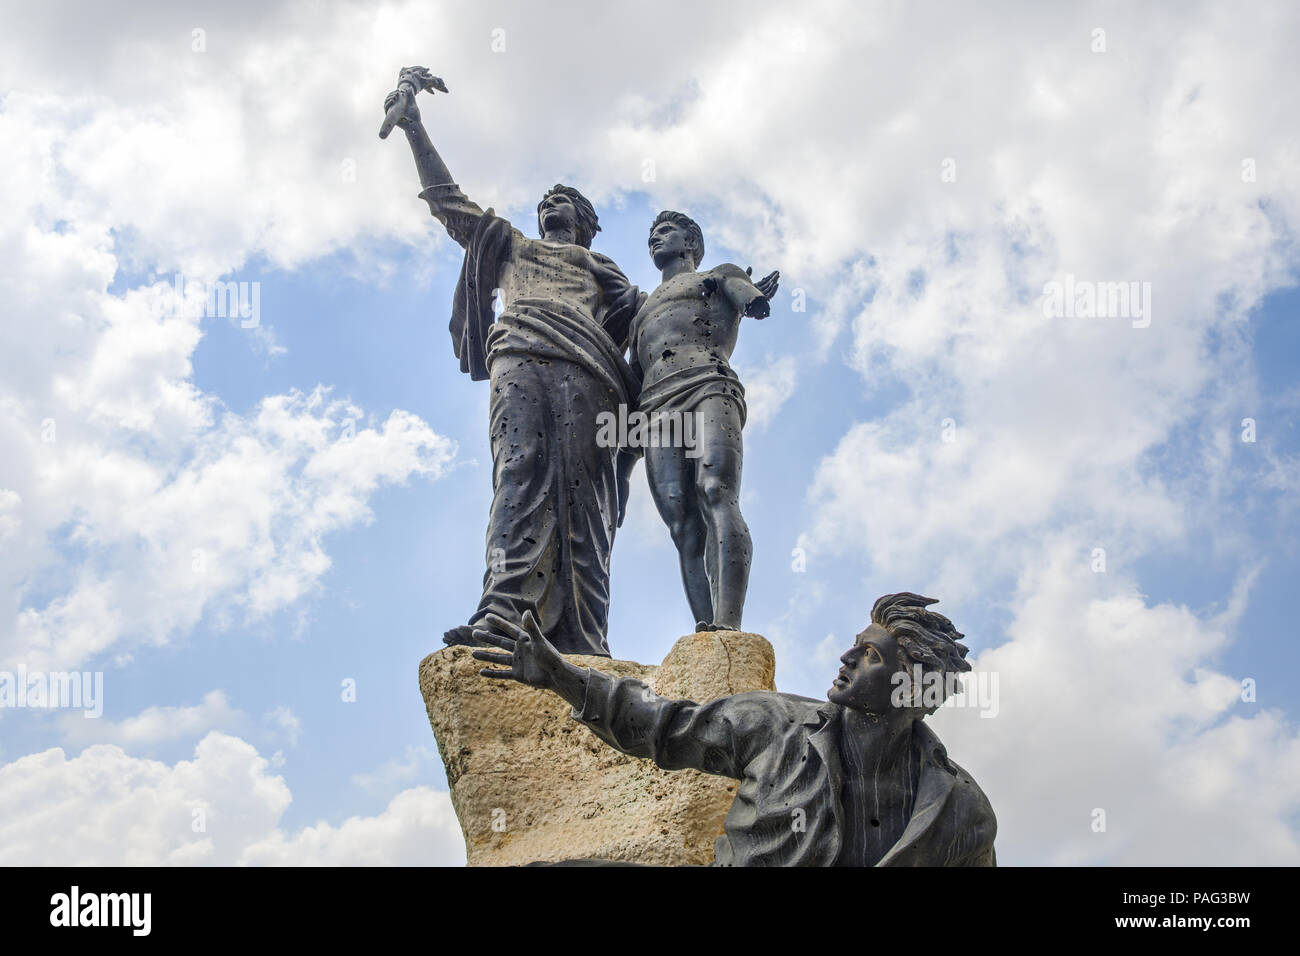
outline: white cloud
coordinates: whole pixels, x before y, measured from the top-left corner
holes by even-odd
[[[999,818],[999,859],[1061,865],[1294,865],[1300,861],[1300,840],[1289,821],[1300,803],[1300,733],[1265,702],[1243,703],[1241,679],[1222,673],[1209,663],[1226,647],[1245,598],[1245,581],[1228,609],[1211,621],[1170,603],[1150,604],[1131,586],[1081,568],[1069,546],[1056,543],[1021,580],[1007,643],[977,655],[976,669],[998,673],[999,712],[989,720],[968,709],[948,708],[931,719],[955,758],[983,784]],[[1094,830],[1095,811],[1104,811],[1105,830]]]
[[[436,758],[433,748],[425,746],[408,746],[405,749],[402,757],[389,759],[372,772],[354,774],[351,781],[363,789],[374,792],[391,792],[399,786],[407,783],[436,766]]]
[[[237,730],[246,720],[246,715],[231,706],[225,694],[218,689],[205,694],[200,704],[191,706],[153,706],[132,717],[116,722],[103,719],[86,720],[80,714],[64,716],[62,726],[65,737],[79,744],[92,742],[116,744],[125,748],[136,749],[183,737],[197,737],[212,729]]]
[[[392,799],[383,813],[370,817],[352,816],[337,827],[324,823],[306,827],[291,836],[278,831],[245,849],[239,862],[249,865],[461,866],[465,863],[464,843],[448,794],[425,787],[415,787],[400,792]]]
[[[285,737],[290,746],[296,746],[301,738],[303,730],[301,721],[287,705],[280,705],[268,713],[265,719],[275,725]]]
[[[79,561],[64,555],[55,595],[45,602],[28,600],[19,610],[6,657],[24,659],[29,667],[48,670],[72,667],[111,649],[120,653],[139,641],[161,644],[192,627],[210,610],[221,624],[262,618],[308,595],[331,564],[323,543],[329,534],[370,520],[368,498],[380,485],[404,482],[410,475],[440,476],[455,448],[409,412],[393,411],[382,424],[358,428],[350,423],[365,420],[360,410],[318,389],[311,393],[268,397],[248,419],[227,413],[216,427],[197,433],[188,443],[165,454],[144,455],[130,443],[95,434],[70,434],[45,447],[28,430],[24,444],[41,461],[39,474],[24,476],[42,492],[26,533],[35,553],[52,565],[57,556],[41,552],[41,537],[58,529],[83,556]],[[31,573],[32,562],[15,553],[8,563],[12,580]]]
[[[784,404],[794,393],[797,386],[798,366],[794,357],[785,356],[768,361],[765,365],[751,370],[745,366],[737,370],[744,384],[747,409],[746,427],[761,430],[773,420]]]
[[[193,759],[170,764],[130,756],[118,745],[98,744],[71,758],[58,748],[22,757],[0,767],[0,865],[271,865],[294,864],[368,865],[461,865],[464,861],[463,843],[447,794],[420,787],[401,792],[375,817],[352,817],[336,828],[324,822],[287,834],[278,825],[292,798],[287,786],[255,748],[239,738],[213,731],[198,742]]]

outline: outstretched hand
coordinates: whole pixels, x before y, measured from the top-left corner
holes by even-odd
[[[486,622],[490,628],[476,628],[473,633],[474,639],[502,650],[474,649],[472,658],[486,663],[504,665],[506,669],[484,668],[478,673],[485,678],[512,679],[530,686],[546,689],[555,689],[558,675],[568,664],[543,634],[532,611],[525,611],[522,626],[517,626],[494,614],[487,614]]]
[[[397,88],[386,97],[384,104],[385,120],[380,132],[380,138],[386,138],[393,124],[408,130],[420,124],[420,113],[415,101],[417,92],[423,90],[432,94],[436,91],[447,93],[448,89],[442,79],[431,74],[426,67],[415,66],[404,68],[400,71]],[[391,117],[387,115],[400,97],[405,99],[404,108],[399,115]]]
[[[780,275],[779,271],[774,271],[754,283],[759,290],[767,299],[771,300],[778,290]]]

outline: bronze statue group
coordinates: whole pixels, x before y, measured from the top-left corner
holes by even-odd
[[[536,240],[464,196],[428,136],[416,105],[416,91],[446,88],[421,68],[409,68],[385,103],[385,128],[402,127],[411,145],[428,208],[465,252],[451,312],[452,348],[463,372],[489,383],[493,483],[482,598],[467,623],[446,631],[445,643],[471,645],[486,678],[511,679],[556,692],[573,706],[573,716],[616,749],[671,769],[692,768],[741,780],[716,848],[717,865],[993,865],[996,822],[987,798],[922,721],[936,708],[919,693],[898,693],[911,667],[948,674],[970,670],[961,636],[929,599],[906,591],[878,599],[824,700],[759,690],[701,704],[655,696],[643,683],[572,665],[564,654],[607,655],[610,553],[628,501],[631,468],[644,456],[650,492],[677,548],[686,596],[697,630],[740,630],[753,546],[739,506],[746,407],[743,387],[729,364],[743,317],[765,318],[780,278],[776,272],[754,282],[748,269],[725,263],[700,272],[705,249],[701,227],[682,212],[664,211],[652,223],[647,244],[662,281],[652,293],[637,290],[610,258],[590,249],[599,223],[591,203],[575,188],[556,184],[538,203]],[[600,422],[626,421],[630,411],[653,424],[672,423],[673,441],[611,440]]]

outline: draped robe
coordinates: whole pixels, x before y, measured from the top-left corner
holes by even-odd
[[[619,511],[616,447],[603,447],[597,442],[598,416],[634,406],[639,385],[623,356],[631,320],[644,297],[609,258],[578,245],[527,238],[491,210],[483,211],[452,184],[432,187],[419,194],[466,252],[450,322],[453,350],[464,373],[491,384],[489,424],[493,466],[493,499],[489,515],[482,597],[468,625],[447,631],[447,643],[466,643],[470,630],[492,612],[517,624],[532,609],[542,630],[560,652],[609,656],[607,638],[610,558]],[[498,317],[492,312],[494,290],[504,308]]]

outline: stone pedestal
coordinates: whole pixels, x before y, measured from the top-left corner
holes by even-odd
[[[512,682],[483,679],[468,647],[450,647],[426,656],[419,668],[421,690],[444,764],[471,866],[511,865],[585,858],[665,865],[710,864],[715,843],[738,782],[689,770],[666,772],[647,761],[621,755],[569,716],[571,708],[557,696]],[[643,680],[659,695],[702,702],[751,690],[774,690],[774,653],[761,635],[720,630],[681,637],[660,666],[577,655],[567,657],[576,665]]]

